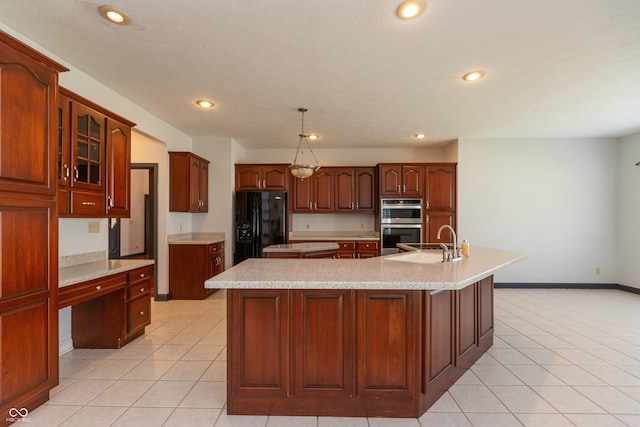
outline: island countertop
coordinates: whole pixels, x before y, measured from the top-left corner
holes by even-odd
[[[399,261],[405,254],[397,254],[366,259],[276,259],[254,258],[246,260],[205,282],[205,288],[268,289],[366,289],[435,290],[439,289],[454,290],[461,289],[491,274],[497,270],[524,258],[523,255],[499,250],[474,246],[472,254],[459,261],[446,263],[438,262],[418,263]]]

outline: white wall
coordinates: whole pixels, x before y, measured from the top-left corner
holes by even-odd
[[[618,228],[618,249],[617,253],[618,271],[618,283],[631,287],[640,288],[640,263],[638,263],[638,246],[640,239],[640,165],[636,165],[640,160],[640,132],[620,139],[618,157],[618,190],[619,205]]]
[[[456,160],[447,160],[446,147],[437,148],[391,148],[369,149],[313,149],[320,165],[331,166],[373,166],[378,163],[409,162],[443,162]],[[252,163],[291,163],[295,156],[295,145],[290,149],[247,149],[241,162]],[[306,160],[313,158],[305,152]]]
[[[617,283],[616,247],[617,196],[617,141],[608,139],[481,140],[477,139],[463,139],[459,141],[458,184],[458,228],[460,238],[469,239],[472,249],[474,244],[523,253],[528,258],[497,273],[496,282],[560,283]]]

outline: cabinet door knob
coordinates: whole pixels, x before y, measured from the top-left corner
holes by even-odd
[[[406,193],[406,185],[404,185],[402,186],[403,190],[403,193]]]
[[[79,172],[77,167],[75,166],[73,167],[74,173],[74,181],[77,181],[79,177]]]
[[[140,311],[139,314],[140,316],[144,316],[145,312],[144,314],[144,311]]]
[[[262,183],[262,188],[266,188],[266,180],[263,180]]]
[[[97,291],[98,289],[98,291],[102,289],[101,285],[97,285],[95,288]]]
[[[145,292],[145,288],[143,287],[139,289],[140,293],[144,293]]]
[[[144,278],[145,276],[144,272],[143,274],[142,272],[140,275],[141,278]]]

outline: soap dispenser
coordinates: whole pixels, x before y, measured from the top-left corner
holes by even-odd
[[[465,239],[464,239],[461,246],[461,252],[463,256],[469,256],[469,244],[467,240]]]

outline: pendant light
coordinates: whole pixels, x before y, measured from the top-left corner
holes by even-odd
[[[314,172],[320,168],[317,159],[310,146],[308,140],[309,135],[304,133],[304,114],[308,110],[305,108],[299,108],[298,111],[300,111],[302,116],[301,123],[301,132],[299,135],[299,140],[295,157],[292,164],[288,167],[292,175],[298,178],[303,179],[312,176]],[[304,147],[301,148],[303,141],[303,139],[316,164],[304,164]],[[300,160],[297,159],[300,155]]]

